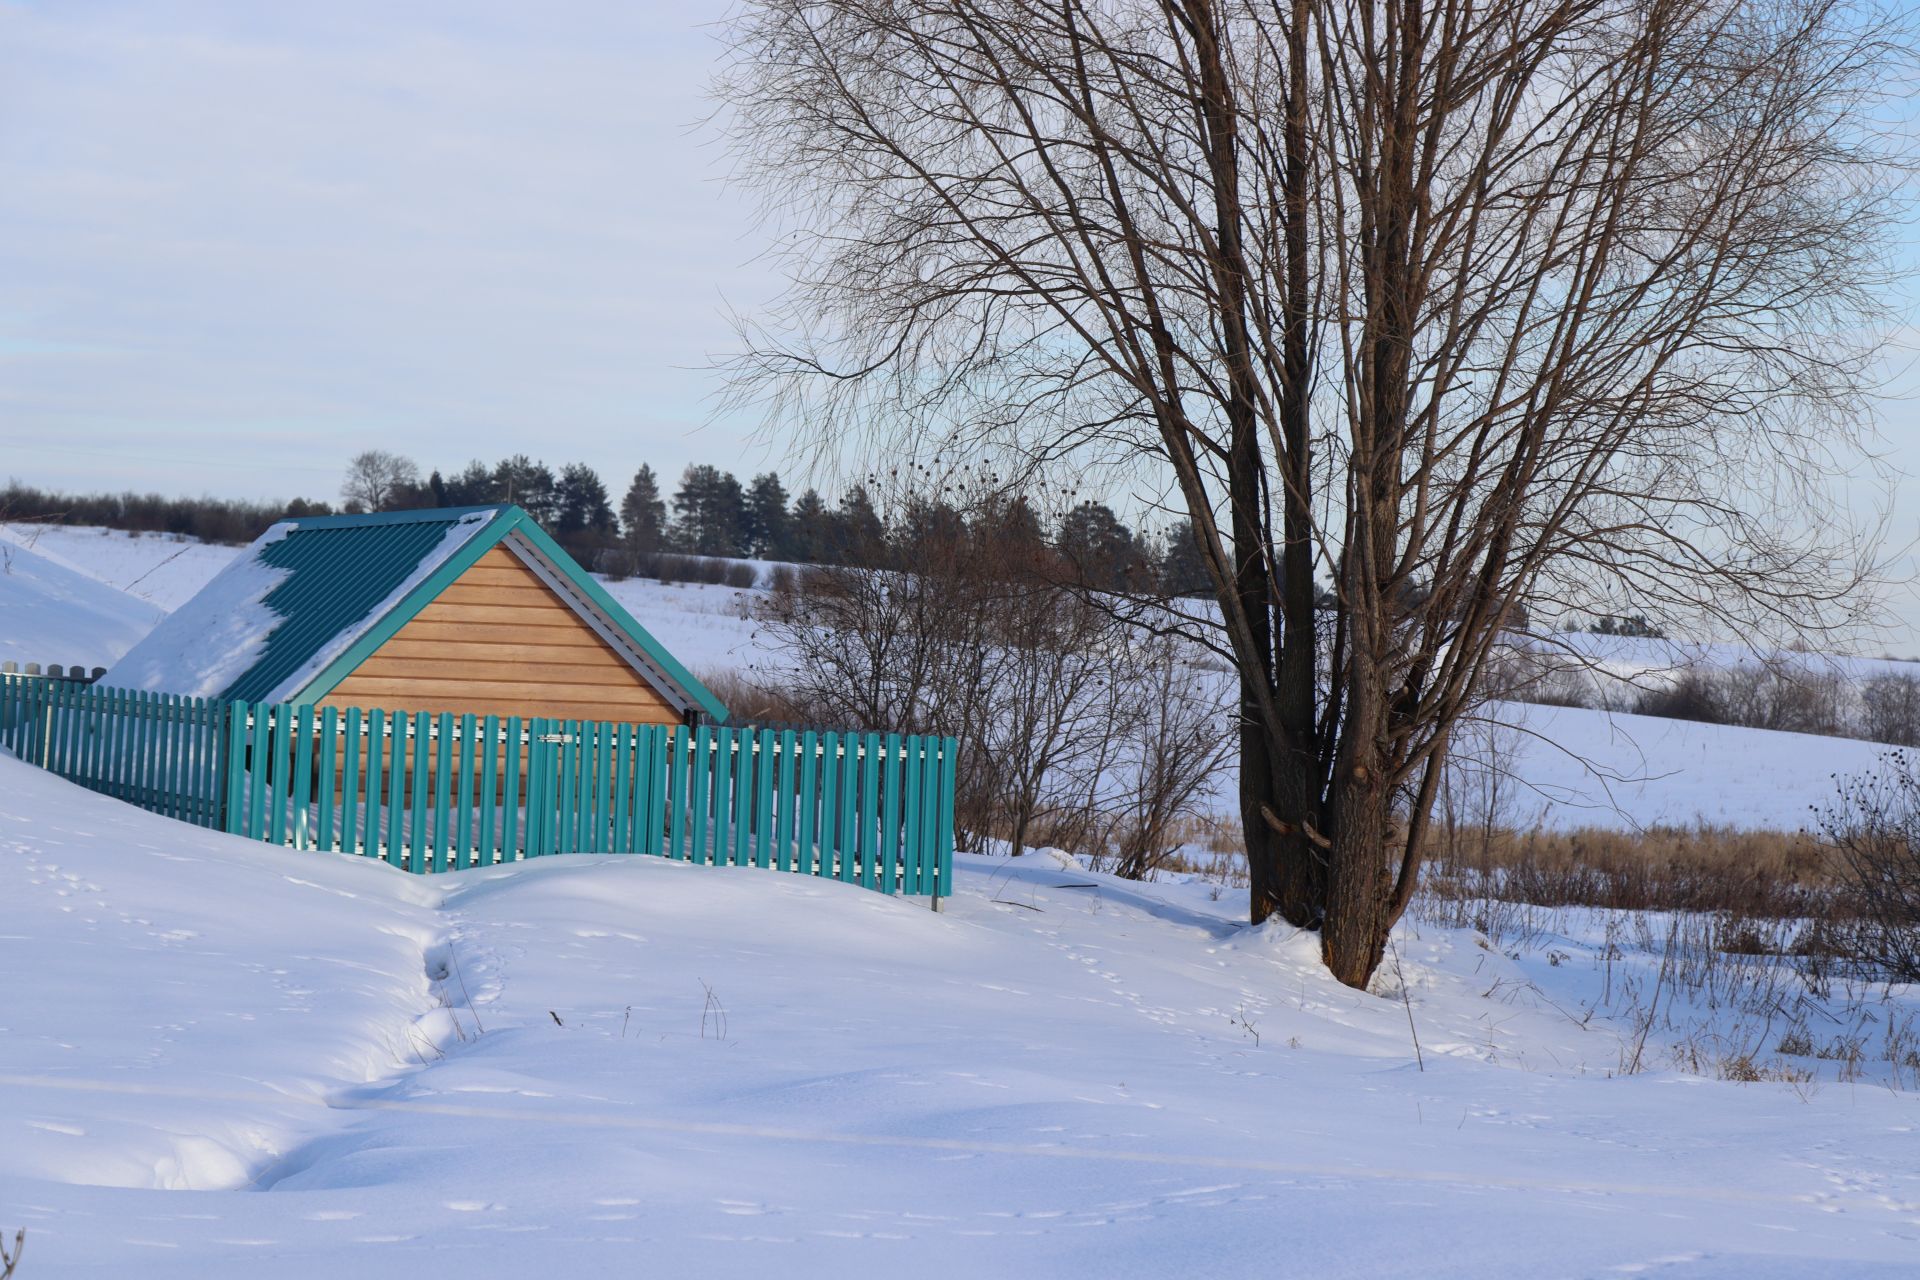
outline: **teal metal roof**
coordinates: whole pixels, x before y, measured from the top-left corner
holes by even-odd
[[[369,616],[422,568],[423,562],[439,550],[462,519],[480,509],[467,508],[292,521],[292,529],[257,552],[259,562],[289,572],[285,580],[263,597],[263,603],[285,620],[268,635],[258,660],[219,696],[252,701],[268,700],[348,628],[376,619]]]
[[[111,670],[102,683],[257,701],[317,702],[490,549],[511,538],[515,553],[536,560],[558,592],[653,680],[714,721],[725,722],[727,709],[519,507],[498,505],[289,520],[276,525]],[[185,642],[203,635],[216,645],[227,634],[243,646],[237,674],[215,654],[202,666],[219,672],[216,688],[168,687]],[[251,610],[260,616],[253,625],[233,626],[234,618]],[[116,670],[131,677],[116,682]]]

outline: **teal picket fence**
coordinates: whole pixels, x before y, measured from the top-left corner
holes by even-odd
[[[84,786],[173,817],[275,844],[367,856],[421,874],[565,853],[644,854],[714,865],[751,866],[830,878],[888,893],[941,897],[951,893],[956,741],[942,737],[784,729],[737,729],[221,702],[94,688],[53,680],[0,677],[0,746]]]
[[[207,827],[219,827],[223,819],[228,717],[226,704],[214,700],[93,687],[69,679],[0,673],[0,744],[18,757],[93,790],[169,817]]]

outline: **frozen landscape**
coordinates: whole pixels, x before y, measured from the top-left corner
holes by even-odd
[[[940,914],[847,885],[647,859],[562,857],[427,878],[340,856],[290,852],[167,822],[0,757],[0,1225],[28,1230],[23,1276],[1279,1274],[1320,1276],[1908,1276],[1920,1265],[1920,1002],[1910,991],[1805,991],[1782,957],[1741,958],[1739,976],[1693,974],[1683,980],[1666,922],[1599,910],[1529,911],[1464,926],[1417,906],[1369,994],[1335,984],[1310,936],[1244,925],[1243,899],[1196,876],[1149,883],[1089,874],[1071,858],[958,857],[957,892]],[[1590,716],[1616,760],[1663,777],[1624,788],[1580,820],[1631,824],[1714,803],[1695,816],[1759,825],[1790,821],[1842,751],[1870,759],[1872,745],[1546,708],[1521,708],[1537,743]],[[136,639],[138,619],[178,603],[223,562],[223,549],[67,529],[12,531],[0,615],[35,609],[80,637],[117,610]],[[762,652],[735,591],[630,581],[613,585],[667,640],[707,669],[753,666]],[[1707,1065],[1747,1051],[1782,1078],[1742,1083]],[[1529,790],[1544,804],[1574,773],[1540,772]],[[1847,1036],[1868,1047],[1847,1064],[1822,1051]],[[1793,1029],[1812,1037],[1799,1055],[1778,1052]]]
[[[1116,882],[1046,858],[963,858],[948,911],[809,879],[634,859],[567,857],[426,879],[365,862],[271,849],[169,823],[0,759],[0,852],[6,863],[0,1220],[28,1227],[31,1275],[280,1276],[475,1274],[1075,1275],[1270,1274],[1279,1248],[1292,1275],[1911,1275],[1920,1250],[1920,1100],[1885,1083],[1736,1084],[1672,1071],[1664,1030],[1643,1049],[1652,1068],[1624,1077],[1633,1032],[1596,1010],[1602,982],[1646,978],[1657,954],[1606,962],[1593,922],[1580,914],[1512,959],[1469,930],[1405,927],[1395,977],[1362,995],[1332,982],[1308,937],[1240,924],[1241,903],[1205,884]]]

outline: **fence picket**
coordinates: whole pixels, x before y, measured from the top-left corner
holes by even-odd
[[[521,820],[523,773],[522,750],[524,723],[520,716],[510,716],[506,722],[501,764],[503,775],[501,798],[500,862],[516,861],[524,855],[524,831]]]
[[[277,704],[250,704],[8,675],[0,676],[0,745],[79,784],[168,817],[294,848],[352,852],[416,872],[456,870],[560,852],[645,854],[837,878],[884,892],[939,896],[951,893],[958,742],[951,738],[759,725],[735,729]]]
[[[409,766],[409,735],[418,731],[418,716],[404,711],[396,711],[391,715],[387,729],[387,740],[383,747],[387,755],[385,808],[386,832],[385,844],[386,858],[391,865],[404,868],[406,863],[404,815],[406,811],[406,782]]]
[[[647,789],[647,839],[640,849],[653,855],[673,851],[660,849],[660,843],[666,839],[666,788],[672,773],[670,767],[675,737],[685,737],[684,733],[658,725],[647,725],[647,772],[653,780]]]
[[[902,892],[911,896],[920,893],[920,835],[917,819],[921,781],[920,736],[908,736],[903,741],[903,752],[898,776],[904,777],[904,807],[897,791],[889,808],[884,847],[900,849]]]
[[[297,709],[295,720],[293,799],[295,817],[293,835],[293,848],[312,847],[309,808],[312,800],[313,740],[313,707],[302,706]]]

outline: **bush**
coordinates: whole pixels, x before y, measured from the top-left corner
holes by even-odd
[[[1920,758],[1906,751],[1887,752],[1876,772],[1836,780],[1837,798],[1819,813],[1819,826],[1848,910],[1846,922],[1836,929],[1838,950],[1851,959],[1883,970],[1893,979],[1920,983]]]
[[[734,560],[666,552],[633,552],[623,548],[606,551],[596,562],[596,567],[615,581],[637,576],[654,578],[663,583],[690,583],[727,586],[740,589],[749,589],[757,586],[759,574],[752,564]]]

